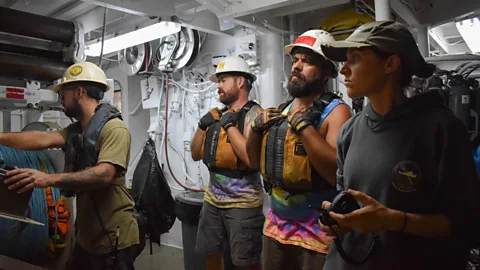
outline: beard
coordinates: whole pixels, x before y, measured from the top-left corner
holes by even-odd
[[[312,95],[316,93],[320,93],[324,91],[325,83],[322,74],[320,74],[310,79],[306,79],[303,74],[295,70],[291,74],[288,82],[287,87],[289,93],[292,97],[299,98]],[[296,80],[292,80],[294,75],[297,77]]]
[[[227,106],[229,106],[229,105],[237,100],[238,100],[239,92],[238,88],[234,93],[230,95],[225,92],[221,92],[223,93],[223,96],[219,96],[219,99],[221,103]]]
[[[81,110],[80,105],[79,105],[77,100],[73,100],[73,104],[69,108],[65,108],[64,106],[64,112],[66,116],[70,118],[74,118],[79,119],[79,118],[81,114]]]

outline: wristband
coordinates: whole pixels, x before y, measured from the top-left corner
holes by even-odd
[[[223,127],[224,130],[227,131],[227,129],[233,126],[235,126],[235,123],[231,121],[231,122],[226,123]]]
[[[294,127],[295,134],[296,132],[297,134],[307,127],[312,125],[313,124],[309,121],[307,120],[303,120],[305,121],[302,121]]]

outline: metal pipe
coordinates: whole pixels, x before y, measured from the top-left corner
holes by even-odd
[[[1,52],[0,53],[0,77],[44,81],[52,82],[62,77],[64,72],[68,67],[70,63],[37,57]]]
[[[267,34],[260,36],[260,42],[264,45],[260,47],[261,57],[260,63],[266,63],[261,65],[262,70],[269,70],[262,77],[257,86],[259,86],[259,94],[261,98],[262,107],[273,107],[282,102],[282,96],[280,90],[283,89],[281,84],[283,79],[282,68],[282,59],[281,57],[284,53],[282,45],[282,39],[284,37],[277,34]]]
[[[73,39],[75,32],[75,28],[73,22],[65,21],[60,20],[38,15],[2,7],[0,7],[0,32],[3,32],[32,37],[47,40],[62,42],[64,45],[69,46]]]
[[[293,44],[295,41],[295,35],[294,33],[296,29],[295,24],[296,26],[296,15],[290,15],[288,16],[289,20],[289,24],[290,40],[290,44]]]
[[[0,32],[0,43],[7,44],[15,46],[26,46],[28,43],[28,47],[43,50],[60,52],[63,48],[63,44],[59,42],[50,41],[34,38],[12,34],[8,33]]]
[[[63,53],[60,51],[56,52],[54,51],[50,51],[33,48],[21,46],[17,46],[9,44],[6,44],[0,43],[0,52],[12,53],[17,54],[33,56],[52,59],[61,61],[63,58]]]
[[[419,25],[416,27],[417,31],[417,39],[419,50],[422,56],[425,57],[429,57],[428,31],[426,30],[428,30],[426,25]]]
[[[390,0],[375,0],[375,17],[376,21],[389,20],[393,19],[392,18],[391,15],[391,11]]]
[[[99,59],[99,67],[102,68],[103,58],[104,44],[106,32],[107,18],[107,14],[108,8],[106,7],[104,7],[103,23],[102,32],[101,47],[101,51]]]

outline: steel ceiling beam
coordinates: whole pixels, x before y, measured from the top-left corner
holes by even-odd
[[[196,12],[201,11],[206,9],[201,7],[203,7],[203,5],[197,1],[193,1],[195,0],[184,3],[182,3],[180,4],[175,6],[175,10],[177,14],[180,13],[188,13],[189,11]]]
[[[296,14],[302,13],[306,12],[320,9],[345,4],[351,2],[348,0],[325,0],[321,1],[317,0],[308,0],[301,3],[293,4],[284,7],[278,8],[272,12],[272,16],[277,17],[281,17]]]
[[[103,26],[103,22],[104,6],[98,6],[93,9],[75,18],[75,21],[81,22],[83,25],[85,33],[88,33]],[[125,13],[117,10],[109,10],[107,18],[107,31],[108,29],[108,24],[116,20],[125,16]]]
[[[390,2],[392,10],[398,15],[408,24],[412,26],[416,26],[420,25],[420,23],[418,19],[411,9],[406,5],[405,4],[400,2],[400,0],[391,0]]]
[[[225,15],[225,8],[219,4],[219,3],[214,0],[195,0],[199,3],[203,6],[204,6],[209,10],[215,14],[217,16],[222,16],[224,13]]]
[[[224,19],[241,17],[242,16],[254,14],[273,9],[286,6],[290,6],[296,4],[303,5],[304,0],[260,0],[262,1],[254,0],[244,0],[240,1],[234,1],[225,6],[225,13],[218,18],[226,18]]]
[[[64,6],[48,15],[48,17],[50,17],[63,20],[71,20],[89,11],[90,11],[96,7],[97,6],[86,2],[84,2],[79,0],[65,6]]]
[[[82,1],[105,7],[122,12],[140,16],[156,16],[154,17],[163,16],[170,16],[175,13],[174,6],[174,1],[168,0],[159,1],[157,0],[130,1],[119,0],[82,0]]]

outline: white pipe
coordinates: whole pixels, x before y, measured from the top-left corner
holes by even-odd
[[[195,90],[189,89],[183,86],[176,82],[172,81],[171,80],[170,84],[177,86],[182,89],[188,92],[199,93],[200,93],[204,92],[209,91],[212,86],[216,86],[217,85],[216,83],[212,83],[206,88],[202,90]]]
[[[158,91],[160,91],[159,96],[157,111],[157,120],[160,125],[160,114],[161,102],[163,95],[164,88],[164,84],[163,77],[162,78],[161,89]]]
[[[391,14],[391,9],[390,0],[375,0],[375,17],[376,21],[390,20],[392,19]]]
[[[259,93],[258,86],[257,82],[253,82],[253,86],[255,89],[255,99],[258,101],[260,101],[260,95]]]
[[[179,156],[181,158],[183,167],[182,165],[183,172],[187,179],[194,183],[198,185],[197,181],[196,181],[189,176],[186,170],[186,161],[184,157],[181,153],[169,139],[167,139],[169,144]]]
[[[375,21],[391,20],[391,9],[390,0],[375,0],[374,5],[375,3]],[[364,105],[365,107],[368,103],[368,98],[364,96]]]
[[[265,72],[262,74],[262,78],[259,82],[259,94],[262,98],[261,103],[263,108],[273,107],[278,105],[279,103],[283,102],[282,97],[282,81],[284,80],[282,72],[282,64],[283,62],[282,57],[284,53],[282,46],[282,38],[284,37],[274,34],[266,34],[259,37],[262,45],[260,48],[261,56],[261,62],[264,63],[262,68]]]
[[[416,27],[417,31],[417,39],[419,50],[422,56],[425,58],[425,57],[429,57],[429,53],[428,34],[428,30],[426,25],[419,25]]]

